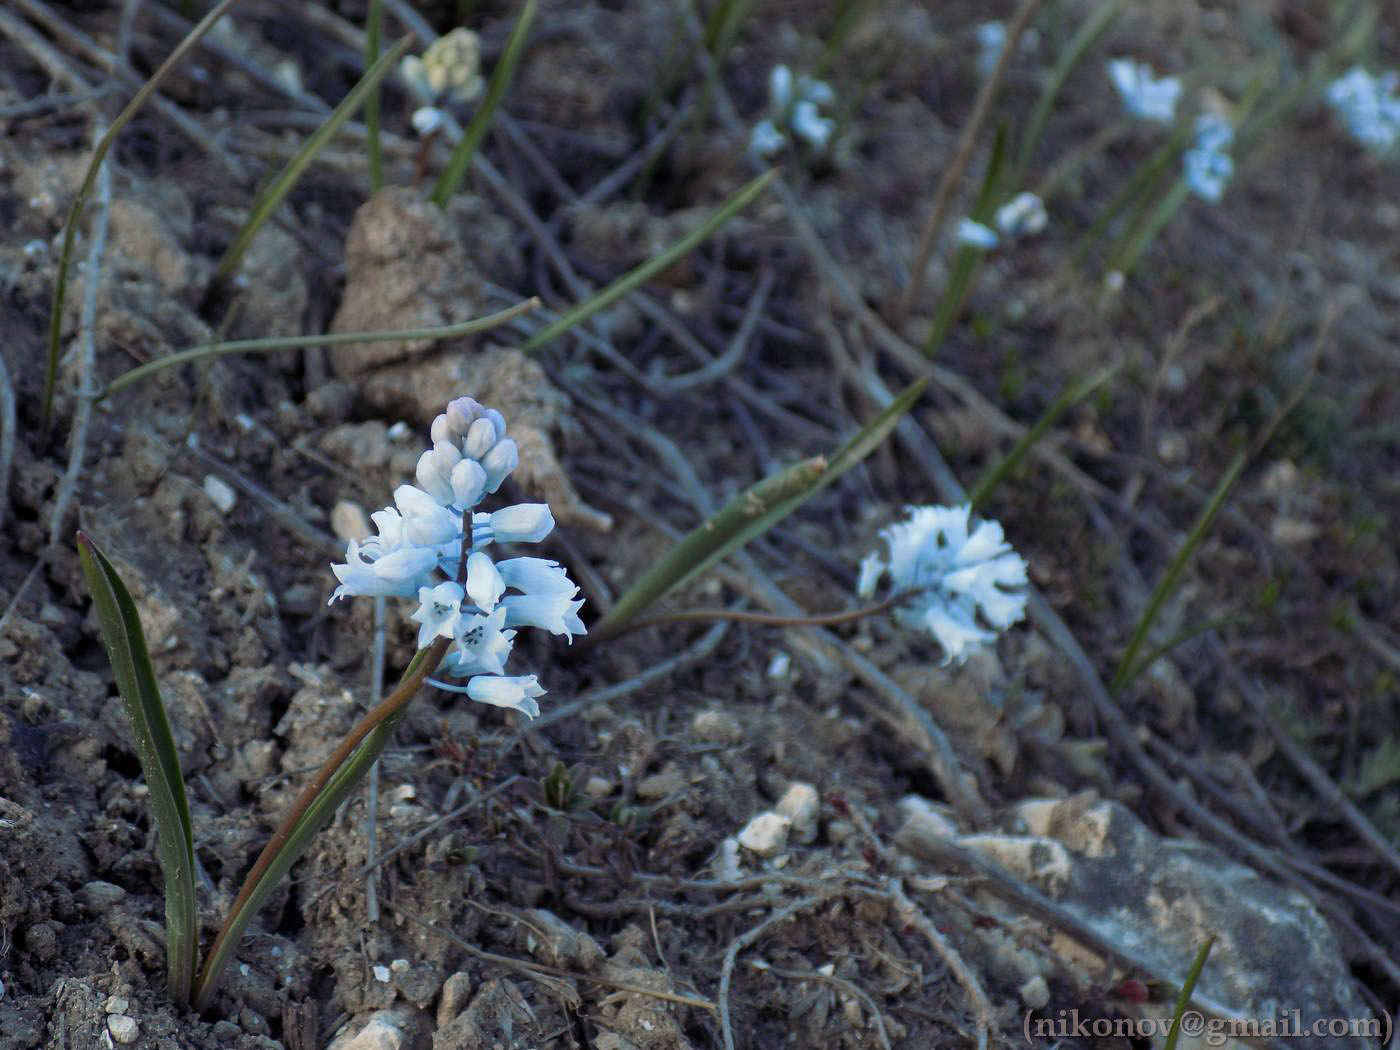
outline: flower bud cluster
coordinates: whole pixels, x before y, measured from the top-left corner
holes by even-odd
[[[1364,146],[1380,155],[1389,152],[1400,139],[1400,75],[1391,70],[1375,77],[1359,65],[1330,83],[1326,91],[1327,101],[1355,139]]]
[[[1234,129],[1224,117],[1212,112],[1203,112],[1196,118],[1193,142],[1183,155],[1184,178],[1191,191],[1199,197],[1212,203],[1219,203],[1234,170],[1234,162],[1228,151],[1234,140]]]
[[[970,651],[995,639],[1000,632],[1025,616],[1027,564],[1005,541],[1002,527],[996,521],[983,521],[970,531],[971,506],[908,507],[908,518],[881,531],[888,550],[888,561],[874,551],[861,562],[857,591],[862,598],[871,598],[880,579],[888,573],[895,591],[917,591],[896,609],[894,617],[908,628],[930,632],[945,651],[945,663],[963,660]]]
[[[1036,235],[1044,231],[1048,223],[1048,215],[1041,198],[1028,191],[1023,191],[999,207],[994,214],[994,226],[989,226],[968,217],[961,218],[956,229],[956,238],[959,244],[989,251],[997,247],[1003,242]]]
[[[421,56],[406,56],[400,63],[399,72],[405,84],[422,105],[413,113],[412,122],[419,134],[427,135],[452,119],[440,106],[461,105],[471,102],[481,94],[484,84],[480,69],[480,39],[474,31],[459,27],[433,42]]]
[[[583,603],[564,569],[552,561],[527,556],[495,562],[485,549],[496,542],[541,542],[555,524],[547,504],[519,504],[488,513],[474,510],[487,495],[494,493],[519,463],[517,444],[507,436],[503,415],[464,396],[453,401],[431,424],[433,447],[422,454],[415,469],[418,486],[402,485],[394,492],[394,505],[371,515],[378,535],[349,543],[345,563],[331,566],[340,583],[330,601],[346,596],[414,596],[419,604],[411,619],[419,625],[418,648],[425,648],[439,637],[453,640],[441,670],[465,685],[429,679],[432,684],[492,705],[513,708],[533,717],[540,711],[534,697],[544,694],[534,675],[510,677],[503,672],[518,627],[534,626],[568,637],[586,632],[578,613]]]
[[[786,64],[773,67],[769,77],[770,115],[757,123],[751,133],[750,148],[756,156],[767,157],[781,150],[787,141],[785,132],[789,132],[815,149],[825,149],[835,128],[835,121],[820,114],[819,107],[834,103],[834,94],[829,84],[806,75],[795,76]]]

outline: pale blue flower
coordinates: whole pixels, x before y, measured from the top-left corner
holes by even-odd
[[[1019,194],[998,208],[995,214],[995,226],[1004,237],[1013,238],[1038,234],[1044,230],[1048,222],[1048,216],[1042,200],[1035,194],[1027,191]]]
[[[974,32],[978,48],[978,55],[976,63],[978,73],[985,78],[993,72],[1006,45],[1007,34],[1005,25],[997,20],[979,24]]]
[[[1127,59],[1115,59],[1107,63],[1108,75],[1119,94],[1128,113],[1135,118],[1161,123],[1170,123],[1174,118],[1175,108],[1182,89],[1179,79],[1169,76],[1157,77],[1150,66]]]
[[[461,618],[461,606],[465,590],[454,581],[448,581],[431,588],[422,586],[418,591],[419,607],[410,618],[420,624],[418,648],[425,648],[438,636],[449,638],[455,637],[457,626]]]
[[[861,562],[858,591],[863,598],[871,597],[880,579],[888,573],[894,591],[912,590],[919,592],[896,607],[895,618],[906,626],[931,633],[945,652],[945,663],[964,659],[970,651],[995,639],[997,634],[1025,616],[1027,565],[1006,542],[1000,524],[985,520],[970,530],[971,505],[909,507],[907,519],[882,530],[889,560],[874,551]]]
[[[956,229],[956,238],[959,244],[988,251],[996,247],[999,242],[999,238],[995,230],[968,217],[963,217],[959,222]]]
[[[1196,120],[1193,144],[1183,155],[1184,177],[1191,191],[1203,199],[1213,203],[1219,202],[1234,171],[1234,164],[1228,150],[1233,141],[1234,131],[1229,122],[1219,115],[1207,112],[1199,115]]]
[[[825,149],[835,129],[835,121],[821,115],[819,108],[834,103],[834,93],[829,85],[806,75],[795,76],[787,65],[774,66],[769,75],[769,114],[755,125],[750,134],[749,148],[756,156],[765,157],[781,150],[786,143],[785,132],[790,133],[816,149]]]
[[[1375,77],[1358,65],[1328,85],[1326,99],[1352,135],[1360,144],[1376,153],[1385,153],[1391,150],[1400,139],[1400,74],[1390,71]]]

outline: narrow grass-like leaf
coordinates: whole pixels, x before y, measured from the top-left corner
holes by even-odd
[[[1179,993],[1174,1008],[1172,1024],[1164,1044],[1164,1050],[1176,1050],[1182,1030],[1182,1018],[1189,1006],[1196,986],[1202,973],[1216,938],[1212,933],[1207,939],[1198,952]]]
[[[432,201],[444,209],[464,178],[497,110],[505,98],[522,54],[537,7],[537,0],[527,0],[513,28],[491,78],[484,98],[454,149],[446,165],[436,181],[431,196]]]
[[[815,456],[757,482],[673,546],[651,570],[629,588],[587,636],[588,645],[600,644],[618,635],[645,610],[668,593],[690,581],[723,558],[771,528],[866,457],[882,442],[927,387],[928,379],[917,380],[856,435],[829,458]]]
[[[1113,0],[1096,7],[1062,51],[1030,116],[1023,134],[1016,163],[1017,183],[1023,178],[1042,136],[1050,112],[1063,87],[1088,51],[1126,8],[1132,0]]]
[[[1123,362],[1119,361],[1100,369],[1067,388],[1059,396],[1044,412],[1035,423],[1015,444],[1001,460],[983,474],[970,493],[968,498],[973,510],[978,510],[992,492],[1011,472],[1015,470],[1034,446],[1067,410],[1091,394],[1121,370]]]
[[[1155,662],[1183,643],[1212,631],[1217,630],[1235,623],[1237,618],[1233,616],[1222,616],[1190,626],[1150,650],[1127,672],[1123,684],[1124,689]]]
[[[731,218],[759,196],[777,174],[777,169],[771,169],[752,180],[733,194],[703,223],[693,231],[650,259],[620,277],[585,301],[568,310],[557,320],[530,337],[522,347],[527,351],[534,350],[552,341],[672,266],[725,225]]]
[[[367,95],[365,102],[365,118],[369,174],[372,193],[377,193],[383,186],[383,156],[380,135],[381,95],[380,86],[376,84]],[[370,69],[380,56],[382,31],[382,0],[370,0],[366,17],[365,54],[365,67]]]
[[[1167,190],[1159,199],[1143,195],[1140,211],[1110,255],[1106,268],[1108,272],[1117,272],[1125,277],[1130,274],[1145,251],[1176,214],[1189,196],[1190,188],[1185,179],[1180,179]]]
[[[288,337],[274,337],[213,343],[193,348],[153,360],[129,370],[106,385],[98,395],[99,401],[159,371],[200,360],[240,353],[268,352],[315,347],[336,347],[363,343],[408,340],[443,340],[481,332],[500,326],[538,307],[539,299],[534,298],[488,316],[453,325],[419,329],[354,332]]]
[[[248,219],[237,234],[221,260],[214,275],[215,282],[228,278],[261,228],[271,217],[319,153],[331,140],[343,125],[357,112],[368,96],[394,67],[412,43],[412,37],[405,37],[375,62],[326,119],[306,141],[281,172],[256,199]]]
[[[1166,572],[1153,591],[1120,661],[1119,666],[1109,685],[1109,691],[1116,695],[1129,680],[1132,672],[1138,665],[1138,655],[1164,603],[1173,592],[1197,548],[1207,534],[1215,518],[1224,505],[1248,458],[1246,453],[1240,452],[1231,462],[1179,551],[1175,555]]]
[[[401,677],[399,685],[385,704],[394,704],[396,696],[401,698],[393,711],[381,720],[333,771],[317,793],[288,826],[281,826],[267,848],[275,851],[261,856],[244,884],[204,962],[195,992],[195,1009],[202,1010],[208,1006],[246,928],[275,887],[368,772],[390,739],[432,666],[425,666],[432,655],[441,656],[445,646],[419,650]]]
[[[924,350],[925,356],[933,358],[961,315],[981,268],[987,251],[970,245],[959,245],[949,277],[940,300]],[[993,223],[996,206],[1004,195],[1008,166],[1010,127],[1003,122],[998,128],[982,183],[970,217],[975,221],[989,226]]]
[[[177,1004],[188,1003],[194,976],[198,938],[192,825],[176,747],[148,653],[137,610],[119,574],[92,540],[80,531],[77,538],[81,566],[94,606],[103,640],[128,719],[149,792],[150,810],[158,831],[158,855],[164,877],[168,991]]]
[[[1166,171],[1180,156],[1190,133],[1189,124],[1183,123],[1176,128],[1171,136],[1137,167],[1128,180],[1100,211],[1088,230],[1080,237],[1071,253],[1070,265],[1076,267],[1080,265],[1092,246],[1104,233],[1110,224],[1126,207],[1150,194],[1156,199],[1154,188]]]
[[[138,91],[114,120],[97,144],[81,185],[70,207],[65,221],[63,242],[59,258],[57,279],[50,317],[43,397],[42,426],[47,431],[51,416],[61,347],[62,319],[68,284],[69,265],[74,248],[78,223],[85,204],[95,184],[98,171],[115,138],[137,113],[173,68],[237,0],[221,0],[186,36]]]

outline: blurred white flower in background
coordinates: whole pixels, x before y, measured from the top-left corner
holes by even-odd
[[[995,224],[998,231],[1004,236],[1010,238],[1034,235],[1044,231],[1048,222],[1048,216],[1042,200],[1035,194],[1027,191],[1019,194],[998,208],[995,214]]]
[[[485,703],[512,708],[534,718],[540,712],[535,698],[544,694],[534,676],[503,677],[517,627],[536,627],[569,637],[586,632],[578,613],[584,602],[564,569],[554,561],[523,556],[496,563],[484,550],[496,542],[537,542],[546,538],[555,523],[546,504],[518,504],[488,513],[473,510],[486,495],[494,493],[519,463],[518,449],[501,414],[468,398],[457,398],[431,424],[432,447],[420,456],[415,474],[420,487],[401,485],[394,493],[394,505],[371,515],[379,535],[348,544],[346,563],[331,566],[339,584],[330,601],[346,596],[416,596],[419,606],[410,618],[419,625],[418,648],[425,648],[439,637],[453,640],[440,670],[448,676],[467,679],[464,685],[428,678],[429,683]],[[464,553],[466,558],[464,583],[455,579]]]
[[[1219,202],[1234,171],[1233,161],[1228,151],[1234,139],[1234,129],[1226,119],[1214,113],[1201,113],[1196,119],[1193,143],[1183,156],[1184,176],[1191,191],[1203,199],[1215,203]]]
[[[996,209],[992,227],[965,216],[959,221],[955,234],[958,244],[988,251],[998,246],[1004,239],[1009,240],[1040,234],[1048,225],[1048,216],[1042,200],[1036,195],[1027,191],[1017,195]]]
[[[1162,123],[1170,123],[1174,118],[1175,108],[1181,92],[1181,83],[1177,78],[1168,76],[1157,77],[1150,66],[1127,59],[1114,59],[1107,63],[1108,76],[1119,94],[1128,113],[1135,118]]]
[[[1005,540],[1002,527],[996,521],[983,521],[970,531],[971,506],[956,506],[909,506],[907,519],[882,530],[889,560],[874,551],[862,561],[857,589],[862,598],[872,598],[879,580],[888,574],[893,591],[916,590],[920,592],[898,605],[894,615],[905,627],[930,632],[945,652],[945,663],[963,660],[973,649],[990,642],[1025,615],[1027,565]]]
[[[1003,23],[995,21],[978,24],[975,31],[975,36],[978,47],[978,55],[976,65],[978,73],[985,78],[990,75],[999,60],[1006,43],[1006,29]]]
[[[1332,82],[1326,90],[1326,98],[1351,135],[1363,146],[1377,153],[1385,153],[1392,149],[1400,138],[1400,74],[1390,71],[1374,77],[1359,65]]]
[[[754,154],[765,157],[777,152],[786,144],[785,130],[817,150],[826,148],[835,129],[835,121],[820,114],[820,107],[830,105],[834,100],[834,93],[828,84],[805,75],[795,77],[786,64],[773,67],[769,77],[769,116],[759,121],[751,133],[749,147]]]

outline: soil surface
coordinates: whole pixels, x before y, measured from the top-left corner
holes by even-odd
[[[1219,936],[1204,994],[1237,1013],[1374,1015],[1400,995],[1400,700],[1398,168],[1350,141],[1307,72],[1343,53],[1377,71],[1400,63],[1396,24],[1382,18],[1356,49],[1338,4],[1134,4],[1090,50],[1057,99],[1024,181],[1046,197],[1048,229],[988,254],[908,423],[859,466],[727,562],[666,599],[665,609],[853,610],[858,563],[905,504],[956,502],[1073,382],[1117,362],[1114,377],[1068,411],[980,507],[1027,560],[1040,608],[963,665],[883,615],[825,629],[689,622],[648,627],[592,648],[525,631],[511,664],[548,688],[537,722],[430,689],[414,702],[369,789],[348,802],[255,920],[212,1007],[198,1017],[165,997],[162,881],[144,782],[72,543],[80,527],[105,547],[136,599],[180,752],[194,819],[205,949],[277,819],[371,700],[375,602],[327,602],[346,543],[412,474],[434,414],[463,393],[504,412],[523,458],[501,501],[549,500],[560,526],[542,548],[581,583],[591,624],[682,535],[757,479],[808,456],[829,455],[917,376],[958,248],[945,233],[907,310],[899,308],[924,223],[984,84],[977,26],[1015,13],[1004,3],[758,4],[542,3],[518,73],[474,170],[446,210],[426,201],[449,146],[414,135],[410,96],[394,77],[383,90],[386,189],[371,196],[362,124],[353,121],[316,160],[228,282],[213,274],[256,196],[363,72],[364,3],[239,3],[116,140],[75,242],[52,425],[43,423],[45,348],[65,218],[103,128],[184,34],[186,6],[18,1],[0,12],[0,346],[15,409],[4,436],[0,598],[0,1048],[474,1050],[478,1048],[959,1047],[1022,1041],[1026,1017],[1160,1018],[1200,941]],[[1279,115],[1242,136],[1224,203],[1187,198],[1124,280],[1114,251],[1173,181],[1153,185],[1093,242],[1084,235],[1171,132],[1125,118],[1102,64],[1125,54],[1185,79],[1182,110]],[[831,83],[832,145],[784,147],[779,181],[696,251],[574,331],[529,354],[521,344],[571,305],[686,234],[758,171],[747,144],[778,62]],[[1016,136],[1093,3],[1063,0],[1035,13],[954,194],[947,231],[974,206],[999,126]],[[228,356],[166,370],[92,405],[87,395],[134,366],[208,341],[455,324],[538,295],[544,308],[483,336]],[[1142,653],[1161,652],[1110,699],[1104,693],[1154,592],[1239,452],[1248,456],[1236,487],[1162,606]],[[518,12],[494,1],[419,6],[435,34],[466,21],[493,69]],[[413,656],[412,606],[389,600],[382,627],[389,685]],[[1147,1046],[1070,1030],[1058,1046]],[[932,726],[956,759],[954,794]]]

